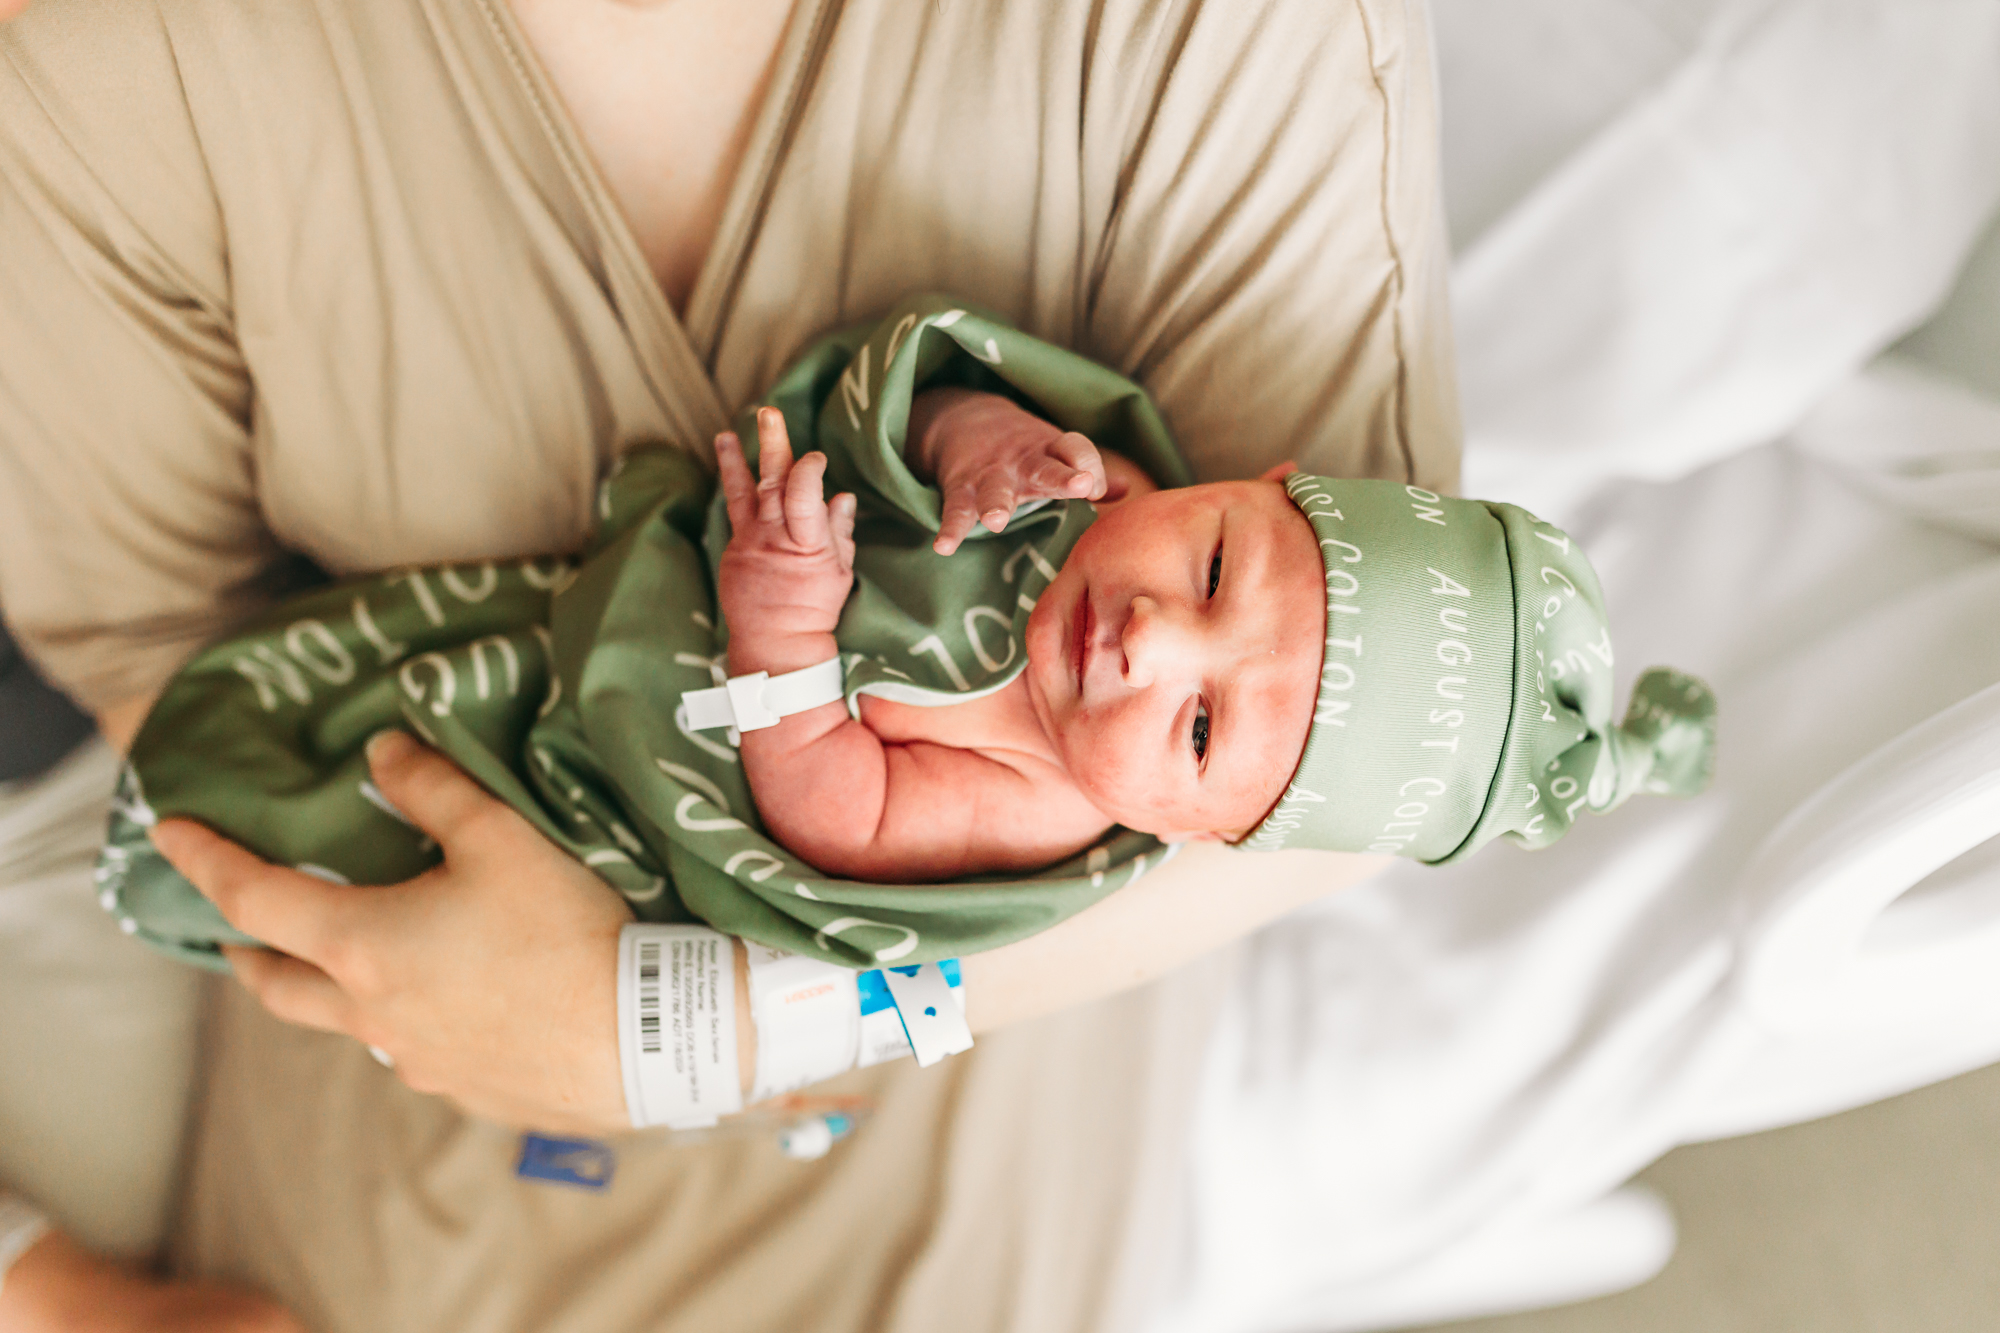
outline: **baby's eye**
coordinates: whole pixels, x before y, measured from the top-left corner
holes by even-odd
[[[1221,557],[1219,549],[1211,560],[1209,570],[1207,595],[1212,597],[1218,589],[1221,569]]]
[[[1194,752],[1198,760],[1205,757],[1209,738],[1210,720],[1205,704],[1198,703],[1197,711],[1192,728],[1192,740]]]

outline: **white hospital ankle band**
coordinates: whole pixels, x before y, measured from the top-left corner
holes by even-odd
[[[703,1128],[743,1108],[738,1063],[734,939],[703,926],[630,924],[621,931],[617,985],[619,1049],[628,1112],[634,1127]]]
[[[751,1102],[759,1102],[804,1088],[855,1068],[861,1037],[856,972],[818,959],[787,953],[745,940],[749,966],[749,989],[756,1034],[756,1072]]]
[[[0,1289],[4,1288],[8,1273],[20,1258],[52,1229],[47,1216],[17,1196],[0,1194]]]

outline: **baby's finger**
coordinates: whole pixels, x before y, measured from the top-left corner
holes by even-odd
[[[996,534],[1003,531],[1011,517],[1017,502],[1016,492],[1011,483],[1001,476],[988,476],[978,484],[976,505],[981,523]]]
[[[783,504],[787,532],[793,542],[805,550],[816,551],[826,547],[831,541],[830,519],[823,488],[826,460],[824,453],[809,453],[793,465],[785,486]]]
[[[843,569],[852,570],[856,551],[854,536],[858,503],[855,494],[843,493],[834,498],[830,504],[831,531],[837,555]]]
[[[1094,483],[1090,474],[1076,469],[1058,459],[1048,458],[1037,465],[1029,479],[1029,494],[1037,496],[1060,497],[1079,497],[1088,494]]]
[[[973,486],[968,482],[954,487],[947,497],[942,513],[939,534],[934,543],[934,550],[941,555],[951,555],[978,522],[978,511]]]
[[[1091,499],[1100,498],[1108,488],[1107,476],[1101,453],[1089,438],[1077,432],[1066,432],[1050,446],[1050,452],[1080,472],[1087,473],[1091,479],[1089,490],[1069,492]]]
[[[742,452],[740,439],[732,432],[726,432],[716,436],[715,445],[719,479],[732,529],[741,530],[755,512],[756,486]]]
[[[762,522],[775,523],[782,519],[784,491],[793,462],[790,442],[783,415],[778,409],[766,407],[759,410],[756,416],[759,446],[758,516]]]

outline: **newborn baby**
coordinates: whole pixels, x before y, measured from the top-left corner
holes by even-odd
[[[1402,483],[1317,478],[1280,466],[1259,480],[1195,485],[1151,399],[1123,376],[942,298],[925,296],[805,350],[754,412],[758,481],[733,434],[717,442],[720,493],[689,450],[634,441],[602,488],[597,531],[581,555],[356,576],[284,600],[182,668],[136,736],[100,871],[105,903],[128,932],[192,962],[220,967],[219,944],[251,944],[151,849],[145,829],[160,816],[196,818],[267,858],[352,884],[400,883],[434,864],[438,851],[371,786],[364,742],[386,726],[413,729],[621,893],[642,921],[689,922],[849,967],[915,963],[983,951],[1036,932],[1133,882],[1186,838],[1221,839],[1248,849],[1317,848],[1453,861],[1503,833],[1530,847],[1557,839],[1582,807],[1607,811],[1635,791],[1693,791],[1706,779],[1714,702],[1699,683],[1665,671],[1641,676],[1624,723],[1611,723],[1613,653],[1594,576],[1569,537],[1512,506],[1457,500]],[[788,714],[800,671],[820,689]]]
[[[997,691],[941,709],[862,695],[858,718],[834,702],[741,736],[742,758],[761,816],[778,841],[829,873],[859,879],[923,881],[1045,866],[1075,855],[1117,824],[1171,841],[1244,838],[1275,804],[1302,753],[1317,691],[1324,625],[1323,573],[1311,527],[1275,478],[1161,490],[1132,463],[995,395],[943,388],[918,397],[911,414],[909,463],[945,495],[945,520],[934,549],[949,557],[981,514],[992,532],[1003,532],[1019,502],[1087,497],[1100,515],[1071,551],[1026,622],[1026,669]],[[824,456],[794,460],[781,412],[758,413],[760,480],[753,482],[734,435],[720,437],[716,452],[733,535],[719,567],[719,599],[730,628],[729,672],[786,674],[836,655],[834,632],[853,584],[853,496],[823,500]]]

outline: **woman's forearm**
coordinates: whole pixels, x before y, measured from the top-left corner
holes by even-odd
[[[1218,844],[1186,844],[1173,862],[1044,932],[1006,946],[961,960],[970,1026],[975,1033],[988,1032],[1143,985],[1314,900],[1372,877],[1391,862],[1388,857],[1306,851],[1258,853],[1236,851]]]
[[[998,949],[960,959],[968,1023],[975,1034],[987,1033],[1138,987],[1266,925],[1309,902],[1366,880],[1391,863],[1388,857],[1304,851],[1247,854],[1214,844],[1187,844],[1173,862],[1046,931]],[[756,1062],[757,1027],[751,1019],[746,956],[741,941],[736,942],[739,1071],[746,1102],[752,1092]]]

